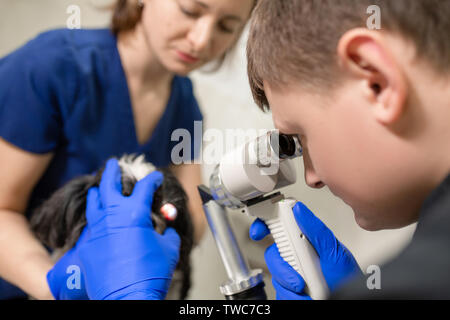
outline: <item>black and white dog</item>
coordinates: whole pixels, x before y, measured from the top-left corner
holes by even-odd
[[[87,193],[92,186],[99,186],[104,167],[95,175],[87,175],[75,178],[59,189],[47,200],[34,211],[30,222],[32,230],[42,243],[52,249],[58,251],[58,257],[74,246],[87,222],[85,214]],[[187,206],[187,195],[175,176],[167,169],[158,169],[165,176],[161,186],[156,190],[153,199],[151,217],[155,230],[162,234],[167,227],[173,227],[181,238],[180,257],[168,295],[166,299],[185,299],[191,284],[190,278],[191,274],[190,255],[193,245],[193,237],[194,231],[190,213]],[[122,176],[122,195],[131,196],[135,183],[156,169],[151,163],[145,161],[144,156],[126,155],[119,159]]]

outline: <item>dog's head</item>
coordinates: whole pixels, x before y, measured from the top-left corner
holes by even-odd
[[[51,249],[60,249],[64,252],[74,246],[87,222],[85,214],[87,193],[92,186],[99,186],[104,167],[94,175],[87,175],[76,178],[70,181],[56,192],[33,212],[30,223],[32,230],[40,241]],[[193,225],[187,205],[187,195],[175,176],[167,169],[157,168],[163,173],[164,177],[162,184],[156,191],[153,197],[151,217],[155,230],[162,234],[167,227],[175,228],[181,240],[179,267],[184,268],[189,268],[189,257],[193,244]],[[151,163],[145,161],[144,156],[127,155],[120,158],[118,162],[122,172],[122,194],[126,196],[131,195],[136,182],[140,180],[156,169]],[[168,206],[170,211],[176,210],[176,218],[166,211]]]

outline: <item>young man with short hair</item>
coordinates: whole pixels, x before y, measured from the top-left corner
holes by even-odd
[[[336,298],[450,298],[450,190],[450,0],[282,0],[260,0],[253,15],[248,45],[248,73],[255,101],[262,109],[271,109],[276,127],[283,133],[297,135],[302,142],[306,184],[313,188],[327,187],[353,209],[356,222],[365,230],[397,229],[418,222],[418,226],[411,243],[397,258],[381,268],[382,290],[369,290],[353,256],[301,202],[293,210],[300,227],[317,251],[325,279]],[[275,246],[270,246],[265,255],[279,299],[298,299],[309,298],[305,293],[303,280],[280,256]],[[380,7],[381,30],[369,30],[367,8],[373,5]],[[266,227],[259,219],[251,226],[250,235],[255,241],[269,234]],[[359,274],[358,278],[349,283],[349,279]]]

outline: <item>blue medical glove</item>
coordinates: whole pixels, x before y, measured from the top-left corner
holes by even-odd
[[[132,194],[128,197],[122,195],[120,168],[116,160],[110,160],[106,165],[99,188],[91,188],[88,193],[86,213],[87,223],[87,240],[78,248],[88,294],[91,299],[162,299],[166,296],[179,256],[180,239],[174,229],[168,227],[163,235],[158,234],[153,228],[150,214],[154,193],[164,179],[160,172],[153,172],[145,178],[136,183]]]
[[[340,242],[336,239],[331,231],[303,204],[299,202],[293,207],[293,212],[300,229],[309,240],[317,252],[324,277],[329,287],[330,291],[333,291],[353,276],[361,272],[357,263],[350,251]],[[265,251],[265,259],[268,267],[272,275],[274,287],[277,293],[277,299],[311,299],[304,292],[305,283],[301,276],[287,263],[282,259],[275,244],[273,244]],[[257,241],[262,239],[271,232],[262,220],[258,219],[252,225],[250,229],[250,237]]]
[[[57,300],[89,300],[85,285],[84,277],[81,271],[81,262],[79,258],[77,249],[85,240],[85,229],[81,235],[76,245],[59,259],[51,270],[47,274],[47,282],[53,297]]]

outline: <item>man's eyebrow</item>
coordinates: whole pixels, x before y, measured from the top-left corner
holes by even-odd
[[[224,19],[228,19],[235,20],[241,22],[242,20],[243,19],[239,17],[234,15],[228,15],[224,16]],[[200,6],[204,8],[205,9],[209,9],[208,3],[207,5],[206,3],[196,0],[194,0],[195,3]]]

